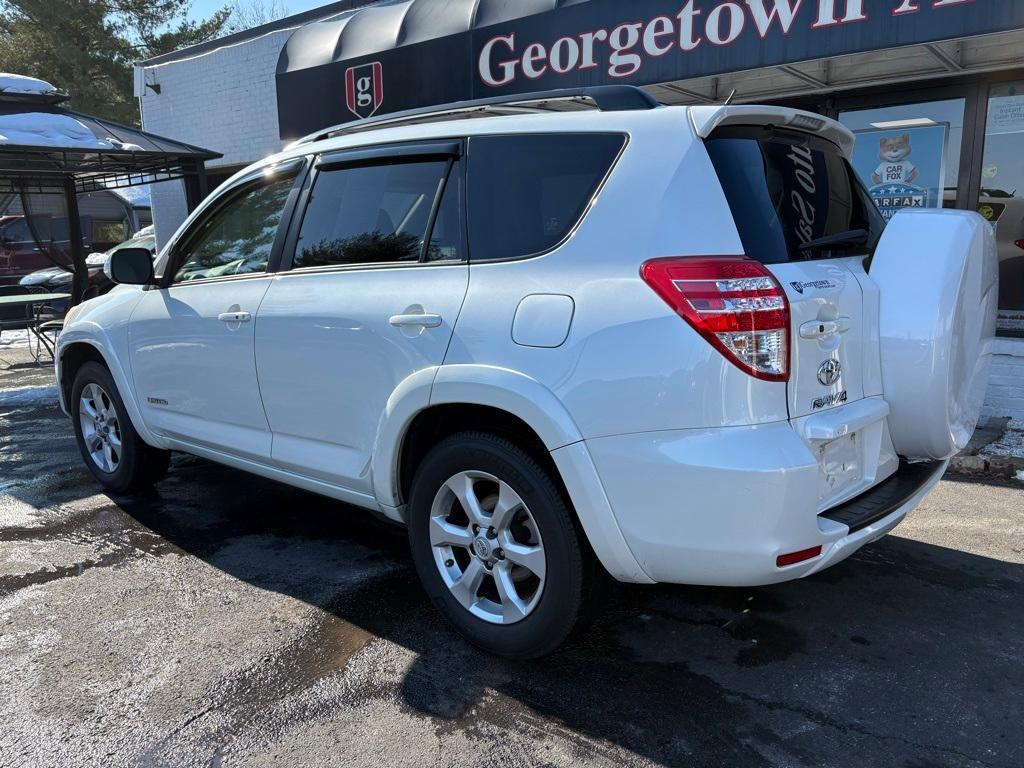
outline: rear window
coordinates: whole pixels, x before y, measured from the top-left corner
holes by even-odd
[[[474,260],[512,259],[542,253],[554,247],[567,237],[580,220],[625,143],[625,136],[602,134],[557,134],[477,137],[469,141],[469,203],[468,208],[471,255]]]
[[[835,146],[824,140],[802,134],[754,128],[720,130],[705,142],[727,198],[747,256],[763,263],[774,263],[851,255],[872,254],[884,227],[884,221],[852,169]]]

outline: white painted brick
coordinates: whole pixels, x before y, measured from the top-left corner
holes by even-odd
[[[274,79],[279,53],[293,30],[285,29],[236,45],[210,51],[191,58],[146,68],[146,81],[161,85],[160,95],[147,88],[141,100],[144,129],[222,153],[224,157],[208,164],[208,168],[250,163],[284,148],[278,134],[276,92]],[[155,185],[153,205],[158,241],[162,243],[183,221],[186,210],[183,185],[177,182]],[[156,187],[168,188],[157,193]]]

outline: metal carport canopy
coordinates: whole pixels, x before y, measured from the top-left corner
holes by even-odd
[[[206,161],[222,157],[218,153],[106,120],[65,109],[59,103],[67,98],[59,94],[49,96],[0,93],[0,192],[14,192],[26,183],[36,190],[63,189],[66,180],[71,180],[77,193],[202,176]]]
[[[386,0],[296,29],[281,53],[276,75],[281,138],[290,139],[375,114],[513,93],[617,83],[645,86],[904,46],[912,46],[1024,28],[1024,3],[1000,0],[632,0]]]

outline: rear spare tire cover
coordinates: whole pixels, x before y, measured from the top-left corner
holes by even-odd
[[[998,257],[992,227],[975,212],[921,210],[900,212],[889,223],[879,243],[869,271],[880,290],[880,351],[884,395],[890,406],[889,428],[898,454],[911,459],[947,459],[966,447],[978,423],[987,385],[998,303]]]

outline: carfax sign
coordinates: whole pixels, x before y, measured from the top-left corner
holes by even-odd
[[[903,208],[941,208],[944,202],[945,164],[948,142],[949,126],[946,122],[926,126],[863,130],[855,132],[857,139],[853,157],[854,168],[867,186],[872,197],[886,221]]]

